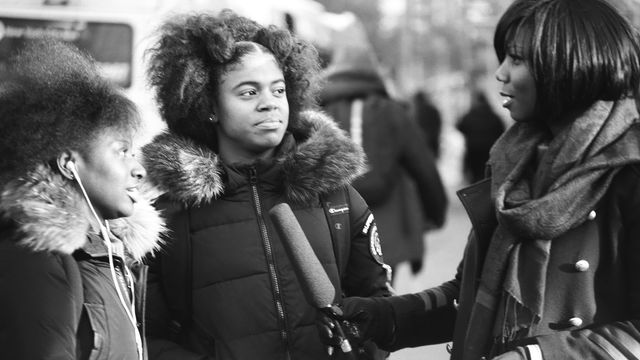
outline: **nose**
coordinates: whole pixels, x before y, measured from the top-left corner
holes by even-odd
[[[142,180],[147,175],[146,172],[145,168],[141,165],[139,161],[135,159],[132,159],[134,163],[130,174],[138,180]]]
[[[506,70],[506,61],[502,61],[498,67],[495,72],[495,76],[498,82],[503,82],[503,83],[508,81],[508,74]]]
[[[271,110],[277,108],[277,100],[275,96],[269,92],[264,92],[259,103],[258,108],[260,111]]]

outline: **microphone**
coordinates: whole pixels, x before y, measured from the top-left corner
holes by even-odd
[[[282,241],[286,251],[291,261],[298,279],[301,284],[303,292],[308,302],[316,308],[322,308],[329,307],[333,304],[336,292],[334,287],[316,255],[289,205],[285,203],[279,203],[269,210],[269,215]]]
[[[291,262],[304,294],[308,302],[332,319],[336,319],[336,314],[332,305],[336,294],[334,287],[316,255],[289,205],[285,203],[280,203],[271,208],[268,213],[280,237]],[[343,353],[351,353],[352,348],[339,322],[335,321],[334,323],[341,349]]]

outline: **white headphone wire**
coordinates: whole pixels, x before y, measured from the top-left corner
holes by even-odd
[[[123,307],[129,320],[133,327],[135,335],[135,339],[139,360],[143,359],[142,339],[138,329],[135,311],[135,289],[131,288],[132,295],[131,308],[129,308],[120,288],[120,284],[118,283],[113,260],[113,255],[112,246],[109,235],[109,227],[108,223],[105,219],[103,225],[93,206],[83,185],[75,166],[71,166],[69,169],[73,174],[92,213],[96,219],[100,228],[101,234],[107,248],[109,264],[112,280],[121,304]],[[122,266],[126,269],[126,264]],[[125,276],[124,271],[122,276]]]

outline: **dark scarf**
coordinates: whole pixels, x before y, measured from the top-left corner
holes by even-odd
[[[623,100],[615,102],[597,102],[552,139],[543,154],[537,150],[547,142],[548,134],[537,123],[516,123],[498,140],[491,151],[492,195],[499,223],[492,237],[482,271],[482,275],[468,329],[465,358],[476,358],[486,354],[494,341],[505,342],[528,336],[543,316],[546,277],[551,241],[584,222],[588,215],[605,194],[614,176],[624,165],[640,162],[640,127],[634,126],[638,121],[638,114],[633,100]]]

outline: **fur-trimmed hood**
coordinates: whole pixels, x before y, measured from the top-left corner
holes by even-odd
[[[339,128],[333,120],[321,112],[308,110],[300,114],[297,125],[291,132],[296,144],[291,151],[277,155],[275,161],[282,166],[284,177],[284,193],[291,202],[306,203],[321,194],[327,193],[350,183],[366,169],[364,152],[361,147],[353,142],[344,131]],[[157,136],[154,141],[143,148],[144,164],[148,174],[147,179],[162,192],[166,192],[171,199],[190,205],[204,204],[223,195],[225,184],[223,178],[224,167],[217,153],[207,147],[199,145],[188,139],[172,133],[164,133]]]
[[[20,234],[19,244],[34,250],[70,254],[86,245],[90,229],[98,229],[97,225],[84,198],[71,183],[45,165],[41,165],[22,177],[9,182],[3,187],[0,196],[0,218],[15,223]],[[158,249],[160,245],[160,234],[165,231],[164,222],[148,200],[153,195],[149,190],[134,206],[134,212],[132,216],[108,221],[113,234],[123,241],[127,254],[138,261],[148,253]]]

